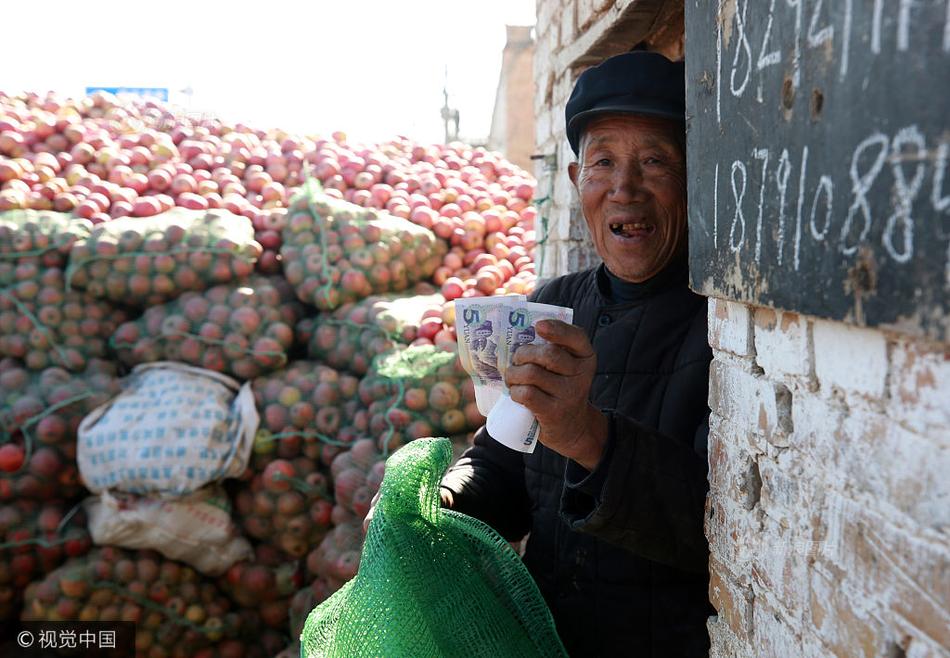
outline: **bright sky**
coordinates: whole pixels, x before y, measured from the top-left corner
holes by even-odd
[[[86,86],[168,87],[171,101],[187,106],[188,98],[177,91],[192,87],[191,111],[210,110],[223,118],[268,127],[323,134],[342,129],[355,141],[382,140],[401,134],[423,141],[443,141],[443,126],[440,115],[445,70],[448,66],[449,105],[460,110],[461,137],[484,138],[489,130],[507,25],[534,25],[535,0],[335,0],[268,0],[223,2],[215,0],[164,0],[156,3],[50,0],[44,3],[4,2],[1,19],[7,26],[0,47],[0,89],[8,92],[51,89],[73,95],[82,94]]]

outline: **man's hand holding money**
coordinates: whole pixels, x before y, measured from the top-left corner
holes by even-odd
[[[596,370],[596,355],[582,328],[555,320],[542,320],[535,325],[538,335],[547,340],[548,344],[522,346],[514,354],[512,363],[505,376],[511,399],[525,406],[534,414],[540,426],[539,440],[549,448],[592,471],[601,458],[608,434],[607,418],[588,401],[589,390]]]

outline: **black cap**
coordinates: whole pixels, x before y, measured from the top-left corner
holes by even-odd
[[[567,103],[565,112],[567,135],[574,154],[578,154],[581,131],[588,120],[599,114],[620,113],[662,117],[685,122],[685,65],[681,62],[672,62],[661,54],[643,51],[633,51],[614,56],[581,74]]]

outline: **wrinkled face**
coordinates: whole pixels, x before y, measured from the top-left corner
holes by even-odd
[[[664,269],[687,245],[685,158],[681,124],[660,118],[630,115],[606,115],[592,120],[585,128],[581,138],[579,162],[569,165],[569,175],[578,192],[583,213],[596,249],[610,271],[619,278],[633,282],[644,282]]]

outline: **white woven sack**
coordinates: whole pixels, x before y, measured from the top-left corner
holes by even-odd
[[[183,561],[201,572],[211,576],[221,575],[237,561],[253,559],[253,550],[249,542],[238,534],[231,517],[226,494],[219,488],[208,487],[179,500],[167,500],[123,494],[114,497],[108,492],[84,500],[90,534],[97,545],[111,545],[135,549],[154,549],[171,559]]]
[[[241,475],[247,466],[259,419],[249,381],[241,386],[233,379],[219,373],[174,362],[157,362],[137,366],[123,382],[123,392],[85,417],[78,429],[77,461],[83,482],[94,493],[116,490],[143,495],[178,497],[195,491],[212,482]]]

